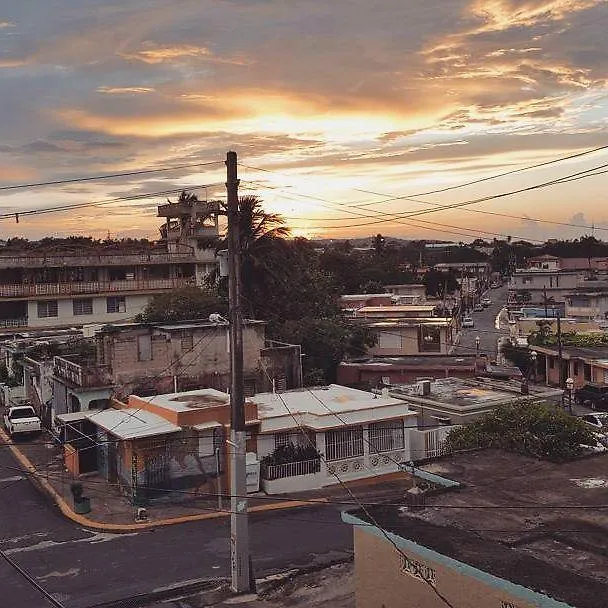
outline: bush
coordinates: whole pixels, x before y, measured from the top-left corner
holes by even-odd
[[[478,448],[497,448],[544,460],[559,462],[570,460],[579,456],[584,452],[584,445],[595,445],[596,441],[592,431],[580,420],[551,405],[532,401],[527,401],[503,406],[465,426],[452,430],[447,437],[446,444],[447,451],[459,451]]]

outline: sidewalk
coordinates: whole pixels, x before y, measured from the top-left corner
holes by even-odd
[[[110,484],[97,474],[87,474],[76,479],[83,485],[83,494],[91,499],[91,512],[83,515],[74,512],[70,485],[75,480],[64,467],[62,447],[52,443],[52,438],[45,434],[38,438],[17,438],[9,439],[4,430],[0,428],[0,441],[8,445],[19,464],[10,472],[15,475],[20,473],[27,477],[55,503],[64,516],[85,527],[116,533],[129,532],[191,521],[229,517],[229,497],[223,497],[223,510],[219,510],[218,497],[198,496],[187,491],[173,493],[164,498],[152,501],[146,507],[148,519],[145,523],[137,523],[135,519],[136,509],[117,484]],[[344,501],[343,508],[352,508],[356,503],[343,486],[339,485],[321,490],[303,492],[289,496],[268,496],[262,492],[249,496],[249,512],[261,512],[312,506],[330,501],[340,507],[340,501]],[[400,499],[411,485],[409,474],[398,472],[346,484],[357,499],[375,502]]]

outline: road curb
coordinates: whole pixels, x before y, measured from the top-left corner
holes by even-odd
[[[44,491],[53,501],[65,517],[84,527],[94,530],[116,533],[127,533],[152,529],[169,525],[229,517],[232,514],[228,511],[218,511],[150,521],[141,523],[123,524],[110,523],[93,520],[75,512],[66,501],[56,490],[36,469],[30,460],[12,442],[4,430],[0,426],[0,440],[5,443],[35,486]],[[255,513],[278,510],[282,510],[328,503],[328,498],[320,498],[311,500],[302,501],[296,500],[276,502],[250,507],[247,512]]]

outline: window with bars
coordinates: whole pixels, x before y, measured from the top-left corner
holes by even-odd
[[[85,299],[73,299],[73,313],[75,316],[86,315],[93,315],[93,301],[90,297]]]
[[[293,445],[303,447],[316,446],[316,434],[312,431],[302,431],[295,433],[283,432],[274,434],[274,445],[275,449],[285,446],[291,443]]]
[[[184,332],[181,336],[180,340],[180,344],[182,352],[189,352],[193,350],[194,346],[193,336],[191,332]]]
[[[58,302],[55,300],[45,300],[37,302],[37,308],[38,318],[58,317]]]
[[[107,297],[106,301],[107,309],[107,313],[122,313],[126,312],[126,301],[124,296],[113,296],[111,297]]]
[[[385,452],[404,448],[404,430],[402,420],[393,420],[376,423],[369,424],[369,438],[370,452]]]
[[[326,460],[331,461],[360,456],[364,455],[363,430],[363,426],[355,426],[350,428],[328,431],[326,433]]]
[[[288,445],[290,442],[290,433],[274,433],[274,445],[275,449]]]

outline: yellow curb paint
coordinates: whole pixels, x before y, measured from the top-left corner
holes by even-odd
[[[0,429],[0,438],[9,448],[15,457],[28,473],[35,477],[37,481],[52,498],[64,516],[85,527],[96,530],[119,533],[124,533],[182,523],[222,518],[230,516],[230,512],[221,511],[170,518],[141,523],[125,524],[114,524],[92,520],[74,512],[65,500],[48,481],[38,474],[33,464],[16,446],[12,444],[9,437],[1,427]],[[325,498],[306,501],[285,501],[252,507],[247,511],[251,513],[278,510],[308,506],[315,503],[322,504],[329,501]]]

